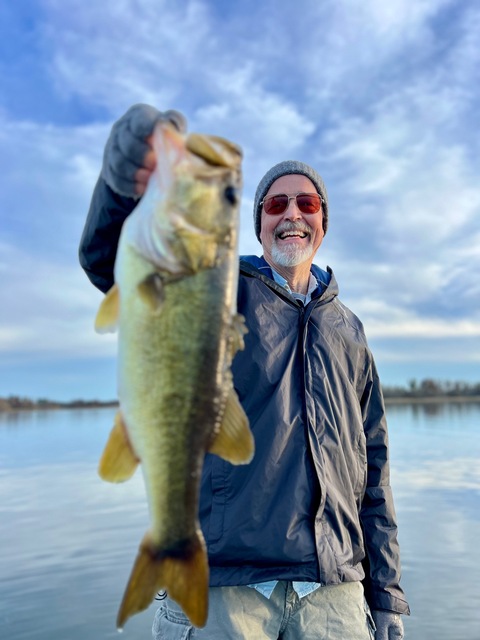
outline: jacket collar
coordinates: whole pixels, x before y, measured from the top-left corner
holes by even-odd
[[[240,268],[244,273],[258,277],[266,282],[270,286],[274,285],[273,288],[284,289],[276,284],[274,280],[272,270],[264,258],[252,255],[240,256]],[[317,280],[319,284],[317,288],[312,294],[312,300],[324,295],[328,291],[328,297],[335,297],[338,293],[338,286],[332,270],[327,265],[327,271],[323,270],[317,264],[312,264],[311,271]]]

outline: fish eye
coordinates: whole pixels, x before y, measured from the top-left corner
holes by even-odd
[[[232,186],[230,185],[225,188],[224,195],[224,197],[227,201],[229,203],[232,205],[236,204],[238,200],[237,194],[237,190]]]

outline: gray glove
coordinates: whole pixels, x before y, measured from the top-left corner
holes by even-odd
[[[135,173],[144,167],[144,160],[151,147],[146,140],[152,133],[156,123],[162,119],[169,120],[183,133],[186,129],[186,122],[182,114],[173,110],[162,112],[147,104],[136,104],[129,109],[113,126],[105,147],[101,175],[111,189],[121,195],[136,198],[140,196],[135,190]]]
[[[400,615],[391,611],[379,610],[372,610],[372,615],[376,627],[375,640],[403,640],[404,636],[404,631],[403,622]]]

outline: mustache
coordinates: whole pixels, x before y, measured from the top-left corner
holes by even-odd
[[[301,232],[306,233],[310,235],[312,230],[310,226],[303,221],[295,222],[286,221],[279,224],[276,228],[274,232],[275,237],[278,237],[280,234],[288,232]]]

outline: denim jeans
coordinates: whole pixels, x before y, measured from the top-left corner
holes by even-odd
[[[193,627],[178,605],[167,597],[156,612],[152,630],[154,640],[372,640],[374,636],[374,625],[365,600],[361,583],[357,582],[322,587],[300,599],[289,581],[279,581],[269,600],[253,588],[244,586],[209,588],[209,614],[206,626],[201,629]]]

